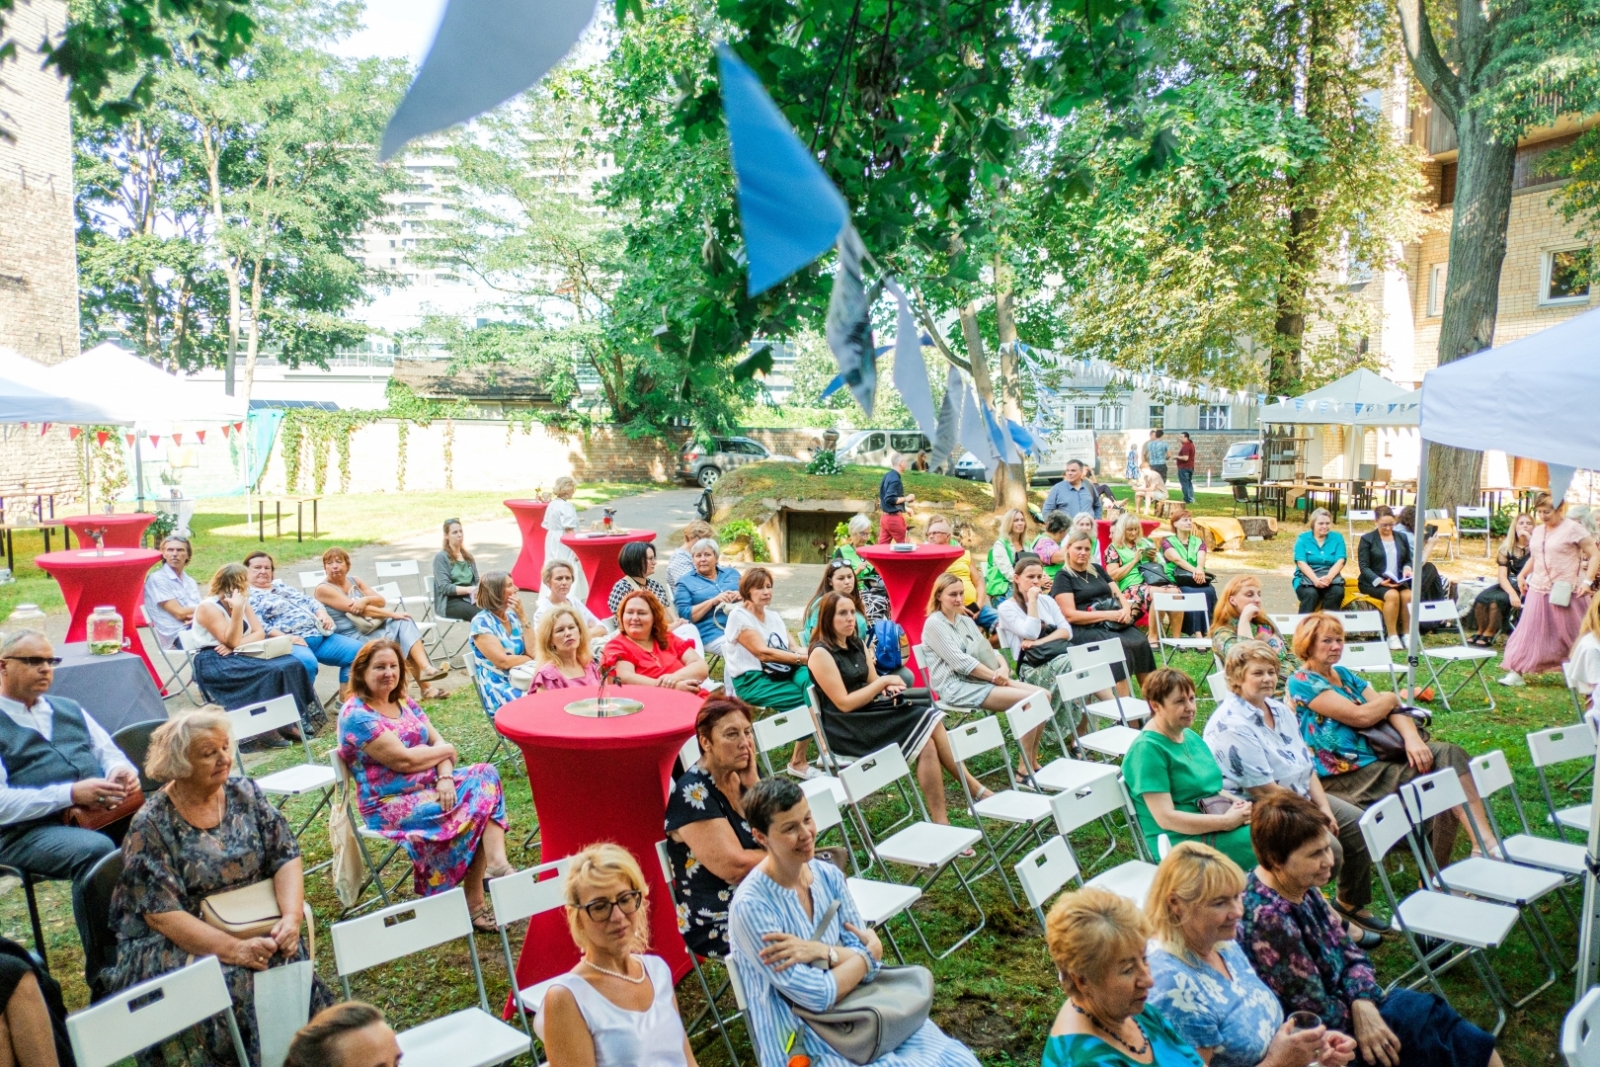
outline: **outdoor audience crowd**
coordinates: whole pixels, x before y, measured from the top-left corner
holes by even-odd
[[[1164,534],[1123,509],[1074,462],[1048,498],[1041,530],[1023,510],[1007,511],[985,557],[971,528],[935,514],[921,524],[924,541],[960,551],[935,582],[917,649],[890,615],[883,577],[861,551],[875,540],[872,519],[856,515],[793,632],[773,604],[774,571],[727,564],[710,525],[692,522],[658,578],[654,545],[628,543],[602,619],[588,609],[583,569],[559,536],[578,528],[571,478],[556,483],[541,589],[531,615],[509,573],[479,570],[458,520],[446,521],[424,612],[353,573],[350,555],[334,547],[306,590],[289,586],[261,550],[219,569],[203,590],[187,573],[189,542],[168,537],[144,605],[162,648],[188,650],[197,686],[224,709],[289,696],[299,722],[251,739],[247,748],[286,747],[333,725],[359,819],[408,855],[418,897],[462,887],[475,931],[497,930],[485,882],[512,874],[504,787],[493,763],[469,763],[422,709],[451,667],[430,657],[427,632],[452,620],[467,624],[466,670],[490,719],[523,693],[615,682],[703,694],[695,725],[699,756],[679,766],[665,805],[671,899],[651,900],[642,857],[601,841],[571,856],[563,880],[567,925],[581,962],[548,985],[533,1022],[552,1066],[695,1063],[667,963],[649,952],[649,909],[669,907],[691,952],[727,962],[760,1064],[855,1063],[808,1021],[854,1002],[877,984],[912,1021],[873,1064],[976,1065],[974,1054],[916,1009],[915,975],[885,969],[883,941],[861,914],[840,850],[819,849],[815,801],[842,804],[826,776],[851,762],[898,750],[928,822],[949,829],[953,795],[975,809],[997,795],[956,753],[946,716],[1049,705],[1047,721],[1023,731],[1008,794],[1033,788],[1048,727],[1079,756],[1099,717],[1131,734],[1120,753],[1129,827],[1157,868],[1142,904],[1097,886],[1066,892],[1048,910],[1043,939],[1066,997],[1043,1050],[1044,1065],[1342,1067],[1356,1060],[1391,1067],[1499,1066],[1494,1039],[1435,994],[1381,986],[1367,954],[1391,928],[1372,911],[1374,864],[1360,826],[1363,813],[1423,774],[1449,769],[1466,801],[1427,828],[1441,866],[1464,838],[1473,857],[1501,858],[1463,748],[1429,736],[1426,718],[1398,694],[1341,665],[1349,577],[1400,648],[1409,618],[1412,569],[1426,564],[1414,516],[1381,508],[1352,561],[1329,512],[1316,508],[1294,546],[1293,589],[1304,617],[1282,632],[1263,606],[1260,578],[1236,574],[1219,589],[1193,514],[1171,501]],[[97,996],[159,976],[205,954],[218,956],[252,1065],[259,1063],[253,974],[308,958],[304,874],[296,832],[259,786],[239,775],[231,719],[206,709],[175,715],[151,735],[141,771],[82,705],[49,693],[56,657],[44,634],[22,629],[0,642],[0,860],[42,878],[68,879],[83,945],[115,938],[114,958],[87,976]],[[1505,684],[1572,660],[1573,684],[1587,694],[1600,685],[1600,597],[1590,596],[1600,559],[1593,536],[1546,497],[1512,523],[1498,556],[1499,580],[1472,605],[1473,646],[1490,645],[1508,630]],[[20,947],[0,942],[0,1063],[44,1064],[64,1060],[59,987]],[[343,1003],[314,978],[310,1023],[295,1036],[287,1064],[397,1064],[397,1037],[371,1005]],[[265,934],[239,938],[202,919],[213,896],[260,884],[278,916]],[[795,744],[779,774],[762,776],[755,726],[768,714],[809,708],[820,733]],[[1189,674],[1157,664],[1163,640],[1215,655],[1214,710],[1196,733],[1197,689]],[[878,543],[906,541],[912,504],[898,456],[881,489]],[[1106,690],[1066,700],[1076,649],[1104,656]],[[108,915],[93,913],[91,875],[112,855],[122,860]],[[209,1062],[233,1063],[232,1034],[218,1015],[199,1036]],[[979,836],[950,863],[981,877],[980,846],[1004,879],[999,853]],[[320,665],[338,668],[339,690],[324,709],[313,688]],[[1185,501],[1192,494],[1193,442],[1175,451]],[[1166,443],[1153,441],[1145,468],[1165,489]]]

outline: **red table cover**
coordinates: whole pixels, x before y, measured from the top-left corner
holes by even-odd
[[[1110,543],[1110,532],[1115,521],[1104,519],[1095,520],[1099,554],[1099,559],[1103,560]],[[1148,537],[1153,530],[1159,528],[1162,524],[1159,520],[1141,519],[1142,536]]]
[[[609,616],[608,598],[612,587],[624,576],[617,557],[624,544],[639,541],[646,542],[655,540],[656,532],[648,530],[635,530],[602,535],[564,534],[560,541],[575,552],[584,571],[588,585],[587,606],[597,617],[603,619]]]
[[[102,530],[102,545],[107,548],[139,548],[144,531],[157,517],[152,513],[130,513],[132,514],[88,515],[69,517],[60,520],[78,540],[80,547],[93,548],[95,543],[91,530],[98,529]]]
[[[646,705],[638,714],[612,718],[590,718],[567,713],[564,708],[570,701],[598,695],[598,686],[532,693],[502,706],[495,719],[497,729],[523,751],[541,829],[541,862],[551,862],[599,841],[613,841],[631,850],[648,882],[652,949],[670,964],[677,980],[691,969],[687,951],[677,927],[676,910],[661,871],[655,846],[664,836],[664,815],[675,757],[692,733],[703,696],[670,689],[610,685],[608,693],[630,697]],[[518,989],[571,969],[580,958],[568,931],[564,912],[554,911],[532,919],[517,968]]]
[[[144,649],[135,624],[143,593],[144,580],[150,569],[161,560],[161,554],[153,549],[119,548],[98,553],[93,549],[50,552],[35,557],[34,563],[57,580],[70,613],[70,621],[65,640],[71,642],[87,641],[87,619],[97,606],[107,604],[114,606],[123,620],[125,650],[141,657],[159,687],[160,677]]]
[[[509,573],[519,589],[533,590],[541,588],[542,571],[545,555],[545,544],[547,533],[542,526],[543,518],[550,503],[533,499],[508,499],[502,502],[514,515],[522,540],[521,553]]]
[[[874,565],[882,579],[890,602],[890,615],[905,631],[911,646],[919,645],[934,585],[938,578],[965,550],[959,547],[923,544],[910,551],[898,551],[888,546],[864,546],[858,549],[859,554]],[[920,684],[926,684],[926,679],[914,659],[909,665]]]

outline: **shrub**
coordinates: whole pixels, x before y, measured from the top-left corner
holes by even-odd
[[[813,475],[835,475],[843,472],[843,467],[838,461],[836,452],[832,450],[820,450],[815,453],[814,458],[805,466],[805,473]]]
[[[736,519],[723,524],[718,531],[718,541],[724,546],[736,540],[744,539],[749,543],[753,560],[758,563],[771,562],[765,538],[760,535],[753,522],[747,519]]]

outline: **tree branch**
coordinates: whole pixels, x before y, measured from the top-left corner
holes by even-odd
[[[1425,0],[1398,0],[1397,4],[1405,48],[1416,77],[1448,120],[1454,124],[1462,104],[1461,81],[1442,56],[1426,13]]]
[[[936,347],[945,358],[952,364],[970,375],[972,371],[972,366],[970,362],[962,359],[953,352],[935,324],[922,301],[914,301],[918,315],[924,327],[928,332]]]

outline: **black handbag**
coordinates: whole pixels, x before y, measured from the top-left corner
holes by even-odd
[[[1161,586],[1174,584],[1172,580],[1168,575],[1163,567],[1158,564],[1150,562],[1141,562],[1138,569],[1141,581],[1145,584]]]
[[[1393,724],[1386,720],[1373,726],[1357,731],[1367,742],[1375,757],[1381,761],[1402,764],[1409,763],[1403,736]],[[1428,726],[1432,716],[1422,709],[1403,705],[1399,711],[1412,717],[1416,722],[1419,737],[1425,742],[1432,738]]]
[[[1057,638],[1022,649],[1019,658],[1019,665],[1025,667],[1037,667],[1046,665],[1055,659],[1067,653],[1071,644],[1067,639]]]

